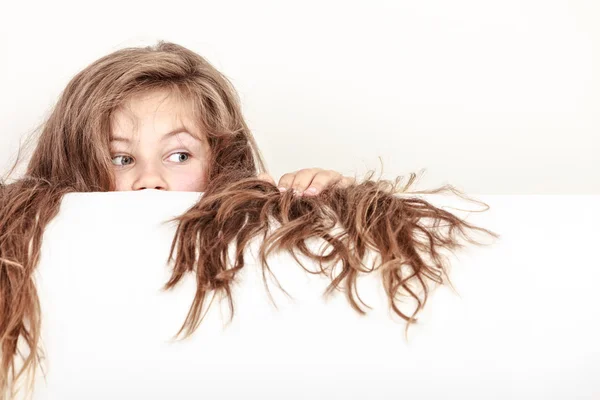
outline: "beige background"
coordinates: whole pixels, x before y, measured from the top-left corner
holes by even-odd
[[[0,22],[0,172],[5,172],[19,145],[19,140],[44,119],[63,88],[73,75],[99,57],[124,46],[154,43],[158,38],[178,42],[202,54],[230,78],[240,92],[246,117],[275,177],[298,168],[318,166],[352,174],[380,168],[379,157],[384,161],[384,178],[427,169],[418,187],[427,189],[449,182],[468,192],[486,194],[600,194],[600,77],[600,4],[596,1],[507,0],[502,2],[456,1],[285,1],[196,1],[192,2],[104,1],[95,7],[63,1],[4,4]]]

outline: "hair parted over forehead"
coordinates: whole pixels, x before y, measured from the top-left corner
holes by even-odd
[[[154,46],[118,50],[92,63],[69,82],[41,131],[24,177],[9,184],[0,180],[0,400],[13,399],[21,389],[29,396],[33,395],[35,374],[44,368],[41,340],[41,311],[34,275],[39,260],[44,229],[59,212],[62,197],[67,193],[115,190],[110,151],[111,117],[133,98],[158,90],[174,96],[190,107],[196,123],[208,140],[210,155],[205,192],[194,206],[172,221],[178,222],[168,261],[173,272],[164,289],[174,288],[188,273],[195,276],[197,285],[195,297],[176,337],[193,335],[211,304],[207,298],[225,294],[233,317],[232,285],[237,273],[244,267],[246,247],[254,237],[262,238],[258,254],[267,288],[268,256],[274,252],[287,251],[295,258],[299,252],[320,266],[320,273],[332,279],[325,295],[341,291],[356,312],[365,313],[357,288],[357,279],[364,274],[379,274],[392,311],[406,321],[406,329],[417,321],[416,315],[426,306],[429,293],[435,285],[451,284],[448,275],[448,258],[442,253],[464,248],[461,238],[472,244],[482,245],[467,234],[477,230],[499,239],[498,234],[471,224],[413,194],[434,194],[450,191],[464,198],[451,184],[428,191],[408,191],[417,176],[412,172],[406,183],[401,176],[392,181],[380,179],[372,180],[374,173],[348,187],[328,187],[316,197],[297,197],[289,190],[282,194],[275,185],[257,178],[257,173],[266,171],[258,148],[243,118],[237,94],[228,80],[199,55],[179,45],[160,41]],[[313,253],[307,244],[313,238],[325,242],[321,253]],[[415,308],[407,310],[403,303],[403,296],[414,300]],[[230,257],[230,246],[234,244],[234,256]]]
[[[157,45],[139,48],[127,48],[116,51],[97,60],[76,75],[68,84],[45,125],[27,171],[28,176],[67,183],[80,191],[108,191],[114,188],[109,144],[112,125],[111,118],[115,111],[124,107],[129,99],[156,91],[165,92],[188,106],[197,126],[206,136],[211,153],[207,174],[209,180],[224,169],[242,169],[254,173],[266,172],[264,162],[253,136],[243,118],[238,94],[228,79],[200,55],[180,45],[161,41]]]

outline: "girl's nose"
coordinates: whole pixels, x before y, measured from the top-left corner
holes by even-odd
[[[140,174],[138,178],[135,182],[132,189],[135,190],[153,189],[160,190],[167,190],[167,185],[166,181],[162,178],[161,174],[155,169],[149,168],[145,168]]]

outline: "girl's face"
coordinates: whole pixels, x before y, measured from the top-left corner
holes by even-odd
[[[206,185],[206,171],[209,148],[205,137],[193,121],[190,110],[167,93],[158,91],[132,98],[124,107],[113,114],[111,138],[111,152],[117,191],[152,189],[174,191],[184,191],[203,192]]]

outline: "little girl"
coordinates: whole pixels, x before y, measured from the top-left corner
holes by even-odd
[[[114,112],[110,132],[110,144],[112,161],[115,165],[115,190],[119,191],[148,189],[204,192],[207,181],[206,171],[211,152],[207,135],[196,123],[190,105],[182,99],[172,95],[169,89],[158,89],[150,92],[138,94]],[[291,187],[297,195],[316,195],[329,185],[337,184],[346,186],[352,179],[336,172],[319,169],[305,169],[292,173],[284,174],[278,185],[281,192]],[[258,177],[274,184],[272,177],[262,172]]]
[[[296,189],[281,192],[266,172],[259,149],[243,117],[236,92],[228,80],[201,56],[177,44],[160,42],[156,46],[121,49],[92,63],[69,82],[42,130],[23,178],[9,184],[0,183],[0,399],[13,398],[21,379],[26,379],[29,393],[41,357],[40,339],[41,311],[34,278],[45,226],[57,215],[63,194],[74,192],[98,192],[148,189],[205,192],[195,205],[180,217],[168,262],[174,261],[172,275],[164,287],[173,288],[187,273],[196,275],[197,293],[179,333],[192,334],[202,319],[208,294],[227,295],[233,318],[232,283],[238,271],[244,267],[244,252],[249,241],[258,235],[262,238],[259,257],[266,272],[266,260],[272,251],[300,252],[320,265],[322,273],[333,280],[326,293],[343,289],[353,309],[364,314],[355,285],[359,274],[379,272],[392,310],[410,324],[426,302],[430,283],[444,283],[446,265],[440,251],[463,247],[454,234],[459,232],[473,244],[479,244],[466,236],[467,229],[480,230],[497,237],[494,233],[471,225],[448,212],[435,207],[423,199],[397,196],[414,182],[415,173],[402,188],[398,177],[395,182],[366,180],[359,184],[332,171],[307,169],[284,175],[278,183],[282,189]],[[305,241],[316,237],[328,243],[327,254],[312,254]],[[401,309],[403,292],[416,300],[417,308],[407,313]],[[377,251],[379,264],[366,269],[363,263],[368,251]],[[235,242],[235,257],[229,260],[229,247]],[[412,193],[440,193],[447,188]],[[434,229],[443,226],[449,229],[441,231]]]

